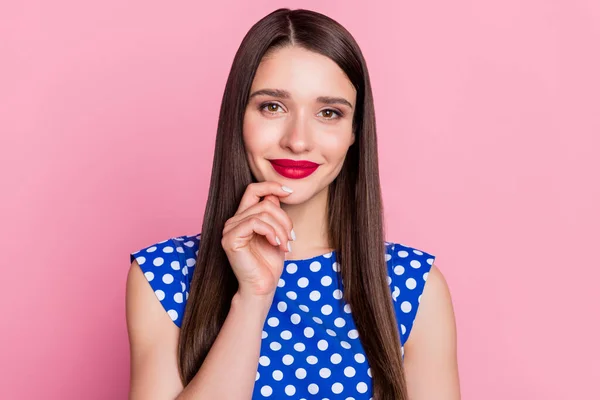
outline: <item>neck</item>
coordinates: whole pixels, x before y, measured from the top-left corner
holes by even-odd
[[[281,203],[281,207],[292,219],[296,240],[291,242],[292,251],[286,253],[286,259],[291,260],[309,258],[332,251],[329,244],[328,231],[327,201],[328,195],[328,186],[310,199],[300,204],[292,204],[292,205]]]

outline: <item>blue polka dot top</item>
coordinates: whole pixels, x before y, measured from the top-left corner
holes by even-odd
[[[343,282],[338,283],[336,274],[340,269],[335,251],[303,260],[285,260],[283,271],[264,325],[259,359],[252,399],[370,399],[372,395],[371,371],[353,321],[351,307],[342,300]],[[180,328],[194,270],[200,239],[200,234],[172,238],[149,246],[131,254],[130,261],[136,260],[165,310],[176,325]],[[398,243],[385,242],[385,257],[388,269],[388,281],[396,314],[402,347],[402,355],[416,315],[426,281],[435,256]]]

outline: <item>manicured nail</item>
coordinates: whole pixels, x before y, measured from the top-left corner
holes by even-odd
[[[281,245],[281,243],[280,239],[276,236],[276,241],[278,245]]]
[[[292,228],[291,232],[291,236],[293,241],[297,240],[296,239],[296,236],[294,231]]]
[[[291,246],[291,244],[288,240],[287,245],[289,253],[290,252],[292,251]]]
[[[289,193],[293,193],[293,190],[290,188],[286,186],[282,186],[282,190],[283,190]]]

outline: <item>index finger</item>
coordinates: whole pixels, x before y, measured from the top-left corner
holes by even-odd
[[[244,211],[248,208],[260,202],[260,198],[269,195],[273,195],[281,197],[287,196],[294,191],[287,186],[283,186],[276,182],[268,181],[263,182],[253,183],[249,184],[241,200],[236,214]]]

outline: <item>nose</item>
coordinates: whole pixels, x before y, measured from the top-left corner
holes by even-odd
[[[281,139],[280,143],[281,147],[289,150],[294,153],[301,153],[311,151],[312,141],[310,122],[303,115],[299,114],[289,119],[289,123],[285,128],[285,132]]]

